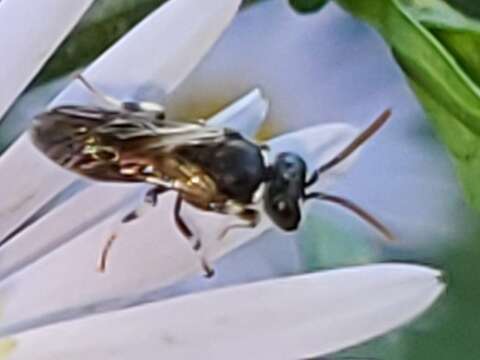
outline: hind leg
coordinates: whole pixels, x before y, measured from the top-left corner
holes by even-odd
[[[102,248],[97,267],[98,271],[104,273],[106,270],[108,259],[109,254],[113,245],[117,238],[122,226],[135,220],[142,216],[149,208],[154,207],[157,203],[157,199],[159,195],[171,189],[167,188],[158,186],[151,189],[146,193],[143,204],[138,208],[128,214],[122,218],[120,222],[115,224],[111,236],[107,240]]]
[[[165,111],[163,107],[159,104],[151,102],[122,101],[118,99],[108,95],[99,90],[95,87],[80,74],[78,74],[77,78],[96,98],[100,102],[116,110],[132,113],[141,113],[148,114],[152,120],[163,120],[165,117]]]

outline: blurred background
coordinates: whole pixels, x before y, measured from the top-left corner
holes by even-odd
[[[335,267],[386,261],[403,261],[430,265],[444,270],[449,287],[441,301],[423,317],[403,329],[337,356],[349,355],[382,359],[446,359],[480,360],[480,323],[477,315],[480,302],[480,216],[467,206],[448,154],[426,119],[423,111],[381,37],[367,25],[355,19],[332,2],[320,11],[307,15],[299,15],[283,0],[246,1],[242,12],[220,42],[192,75],[167,101],[167,110],[174,116],[187,119],[209,116],[253,87],[260,87],[271,102],[271,111],[259,137],[263,139],[305,127],[330,122],[344,122],[363,128],[385,108],[392,107],[394,115],[387,127],[366,146],[358,161],[348,174],[329,190],[353,200],[373,213],[395,233],[399,240],[394,244],[387,244],[373,231],[356,218],[340,209],[322,204],[310,206],[302,230],[293,236],[271,231],[258,241],[242,248],[218,264],[219,276],[212,282],[187,281],[166,291],[166,296],[203,288]],[[32,116],[41,111],[71,78],[71,73],[86,65],[142,18],[164,1],[158,0],[98,0],[85,18],[10,112],[0,127],[0,144],[3,149],[28,127]],[[479,0],[450,0],[452,4],[472,16],[480,16]]]
[[[476,17],[480,16],[480,8],[479,3],[473,0],[449,0],[449,2],[463,12],[472,16]]]

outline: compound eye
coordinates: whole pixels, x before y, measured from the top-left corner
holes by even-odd
[[[300,219],[300,212],[298,204],[294,201],[284,198],[280,198],[273,202],[269,210],[267,205],[267,210],[272,220],[281,228],[287,231],[295,230],[298,226]]]
[[[305,175],[306,170],[306,166],[304,162],[301,158],[296,155],[289,153],[283,153],[278,156],[277,162],[277,166],[279,177],[284,180],[289,182],[294,181],[301,181]]]

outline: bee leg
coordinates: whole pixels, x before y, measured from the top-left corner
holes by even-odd
[[[112,231],[112,235],[108,238],[105,244],[102,249],[97,268],[99,272],[105,272],[107,263],[108,256],[113,245],[118,236],[119,229],[122,225],[138,219],[147,209],[146,205],[153,207],[157,204],[157,199],[159,195],[166,191],[170,189],[159,186],[156,186],[148,191],[145,196],[144,203],[141,207],[129,213],[121,219],[120,223],[116,223]]]
[[[105,94],[99,90],[97,89],[80,74],[79,74],[76,77],[98,100],[103,103],[116,109],[123,109],[123,102],[111,96]]]
[[[233,224],[225,228],[220,234],[218,239],[223,240],[227,235],[231,231],[237,229],[253,228],[257,226],[260,220],[260,213],[256,210],[248,208],[244,208],[241,212],[236,214],[237,217],[247,222],[244,223]]]
[[[201,260],[202,267],[204,271],[204,276],[207,278],[211,278],[215,275],[215,271],[207,261],[202,257]]]
[[[95,87],[89,82],[80,74],[76,77],[99,101],[115,109],[131,113],[140,112],[148,114],[152,117],[152,120],[163,120],[165,117],[165,111],[163,107],[159,104],[151,102],[142,102],[126,101],[122,101],[111,96],[107,95],[99,90]]]
[[[201,248],[202,244],[200,239],[198,237],[196,238],[192,231],[185,222],[181,215],[181,206],[183,202],[183,199],[179,193],[177,197],[174,210],[174,218],[176,225],[179,230],[191,243],[194,238],[192,246],[193,250],[197,253]],[[215,272],[213,268],[209,263],[206,258],[202,255],[200,258],[201,265],[204,272],[206,278],[210,278],[214,276]]]
[[[103,247],[100,256],[97,267],[97,271],[103,273],[106,271],[107,264],[107,260],[111,249],[117,237],[117,236],[114,232],[109,238]]]
[[[174,211],[174,219],[177,226],[181,233],[186,237],[189,242],[193,242],[192,247],[194,251],[199,251],[201,247],[201,240],[197,237],[196,239],[191,229],[187,225],[181,215],[181,208],[183,200],[180,194],[178,194],[176,200]]]
[[[158,200],[158,196],[170,189],[164,187],[156,186],[158,187],[151,188],[145,195],[144,202],[154,207],[157,205]]]
[[[140,207],[127,214],[121,221],[123,223],[128,223],[141,217],[147,210],[147,208],[154,207],[156,206],[158,200],[158,196],[163,193],[171,189],[159,186],[156,186],[148,191],[145,195],[144,202]]]

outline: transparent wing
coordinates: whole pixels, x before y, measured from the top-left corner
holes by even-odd
[[[163,146],[173,147],[191,145],[199,145],[205,143],[217,143],[225,140],[225,129],[207,126],[201,123],[187,122],[168,120],[160,120],[154,121],[147,117],[119,114],[107,122],[99,126],[94,129],[95,134],[110,137],[118,141],[127,143],[140,141],[149,148],[157,148]]]
[[[225,129],[207,126],[202,122],[191,122],[170,120],[170,119],[161,120],[153,118],[147,114],[122,112],[106,110],[102,108],[85,106],[63,106],[55,109],[50,112],[40,115],[38,125],[41,127],[43,122],[47,122],[52,119],[56,119],[55,123],[61,122],[67,124],[71,124],[78,132],[83,127],[91,133],[110,137],[119,141],[140,140],[138,139],[148,140],[148,138],[157,138],[159,143],[170,146],[179,145],[186,145],[197,144],[205,142],[216,142],[224,140]]]
[[[31,132],[33,143],[47,156],[62,167],[94,179],[104,181],[146,181],[146,177],[159,177],[166,171],[165,166],[172,172],[171,177],[175,172],[177,156],[174,151],[180,147],[217,144],[226,141],[226,129],[207,126],[202,122],[185,122],[153,118],[150,113],[113,111],[97,107],[81,106],[62,106],[37,116]],[[167,166],[160,160],[166,156],[172,157]]]

